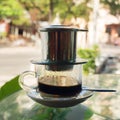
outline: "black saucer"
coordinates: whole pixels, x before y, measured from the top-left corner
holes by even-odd
[[[35,90],[32,90],[27,93],[27,94],[30,98],[39,103],[46,106],[53,107],[61,108],[62,107],[70,107],[76,105],[85,101],[90,97],[92,96],[94,92],[85,90],[82,90],[78,96],[70,97],[64,97],[66,98],[60,97],[61,98],[55,97],[42,97],[40,93]]]

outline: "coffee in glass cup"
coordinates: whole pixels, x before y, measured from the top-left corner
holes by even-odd
[[[67,70],[63,71],[53,71],[47,70],[45,65],[35,65],[36,67],[35,71],[28,71],[21,74],[19,80],[21,87],[26,90],[26,86],[31,89],[27,89],[29,90],[33,90],[36,89],[41,95],[43,97],[69,97],[78,95],[81,92],[82,88],[82,65],[78,64],[76,65],[74,65],[72,69]],[[37,86],[32,87],[25,84],[25,76],[28,76],[26,75],[30,75],[35,77],[37,82]],[[34,80],[35,82],[35,79]]]

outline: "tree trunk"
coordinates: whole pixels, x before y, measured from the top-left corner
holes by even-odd
[[[54,9],[53,0],[50,0],[49,7],[49,11],[50,9],[49,14],[49,22],[51,22],[53,17]]]

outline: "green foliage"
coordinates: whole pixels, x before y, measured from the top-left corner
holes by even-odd
[[[92,117],[93,113],[93,111],[92,110],[88,108],[89,109],[86,109],[85,113],[84,120],[88,120]]]
[[[30,21],[26,18],[22,18],[22,16],[19,16],[18,19],[14,19],[12,22],[13,24],[21,26],[23,25],[28,26],[30,25]]]
[[[32,120],[40,120],[38,119],[43,120],[67,120],[65,118],[68,113],[69,113],[70,109],[68,108],[61,108],[63,109],[59,108],[53,108],[42,106],[41,106],[39,110],[39,112],[38,110],[36,115],[32,117]]]
[[[61,1],[56,3],[54,7],[54,12],[56,13],[54,14],[59,13],[62,19],[68,19],[72,17],[81,17],[85,19],[86,20],[88,20],[89,14],[91,9],[87,6],[88,1],[85,1],[80,3],[76,5],[73,1],[74,0],[68,0],[64,1],[66,0],[61,0]]]
[[[86,3],[84,2],[78,5],[74,6],[73,7],[72,9],[74,14],[76,17],[81,17],[87,20],[88,21],[89,20],[89,16],[90,12],[92,9],[88,7]]]
[[[0,89],[0,101],[12,94],[22,89],[20,87],[18,81],[19,76],[16,76],[16,77],[10,80],[6,83],[5,82],[5,86],[4,84]]]
[[[78,50],[78,54],[80,57],[85,59],[89,61],[84,65],[83,66],[84,73],[88,74],[88,73],[92,72],[93,74],[95,71],[96,66],[95,65],[95,60],[96,58],[99,54],[99,50],[98,46],[93,46],[93,48],[89,49],[80,49]]]
[[[70,17],[71,13],[69,12],[71,12],[69,8],[70,5],[72,8],[71,1],[68,2],[68,1],[61,0],[61,1],[54,3],[54,14],[59,13],[61,18],[63,19],[68,16],[68,13]]]
[[[82,1],[78,4],[77,4],[72,0],[0,0],[0,19],[6,18],[10,18],[13,22],[14,24],[21,25],[29,25],[30,23],[30,19],[34,20],[36,17],[36,21],[41,20],[45,20],[54,19],[56,13],[59,13],[61,20],[61,21],[68,20],[72,17],[81,17],[88,21],[90,12],[91,12],[91,8],[88,5],[89,2],[91,2],[91,0],[86,0]],[[120,5],[119,0],[101,0],[100,2],[109,7],[110,10],[113,15],[115,15],[119,14],[120,10],[119,12]],[[27,18],[25,14],[25,12],[26,10],[31,17],[32,18]],[[37,11],[36,13],[34,12]]]
[[[7,17],[10,18],[16,18],[21,15],[22,15],[23,9],[21,5],[19,4],[20,3],[15,0],[0,0],[0,17],[3,18]]]
[[[7,36],[7,33],[5,32],[1,32],[0,35],[0,37],[4,37],[3,38]]]
[[[24,7],[27,11],[31,11],[35,9],[37,9],[39,13],[38,16],[39,19],[44,20],[49,20],[50,14],[52,18],[53,19],[58,12],[60,16],[63,22],[66,19],[70,19],[72,17],[81,17],[86,19],[87,21],[88,19],[88,14],[90,13],[90,9],[87,5],[87,4],[89,1],[90,0],[85,0],[85,1],[80,3],[79,5],[75,5],[75,2],[72,0],[45,0],[47,1],[41,0],[19,0],[19,1]]]
[[[8,18],[11,19],[14,24],[19,25],[25,24],[29,24],[29,21],[31,21],[27,19],[30,19],[26,17],[25,10],[21,4],[16,0],[0,0],[0,19]]]
[[[120,14],[120,1],[118,0],[101,0],[101,4],[102,3],[107,6],[109,7],[111,14],[115,15]]]

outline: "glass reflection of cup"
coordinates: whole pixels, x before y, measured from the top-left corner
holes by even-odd
[[[53,71],[46,69],[46,65],[35,65],[35,71],[27,71],[21,74],[19,78],[19,82],[21,86],[24,90],[28,91],[36,89],[41,95],[41,96],[46,97],[66,97],[77,96],[80,92],[82,88],[82,65],[78,64],[74,65],[73,64],[73,68],[68,70],[60,71]],[[30,85],[28,84],[32,82],[32,85]],[[27,79],[26,79],[29,75],[30,77]]]

